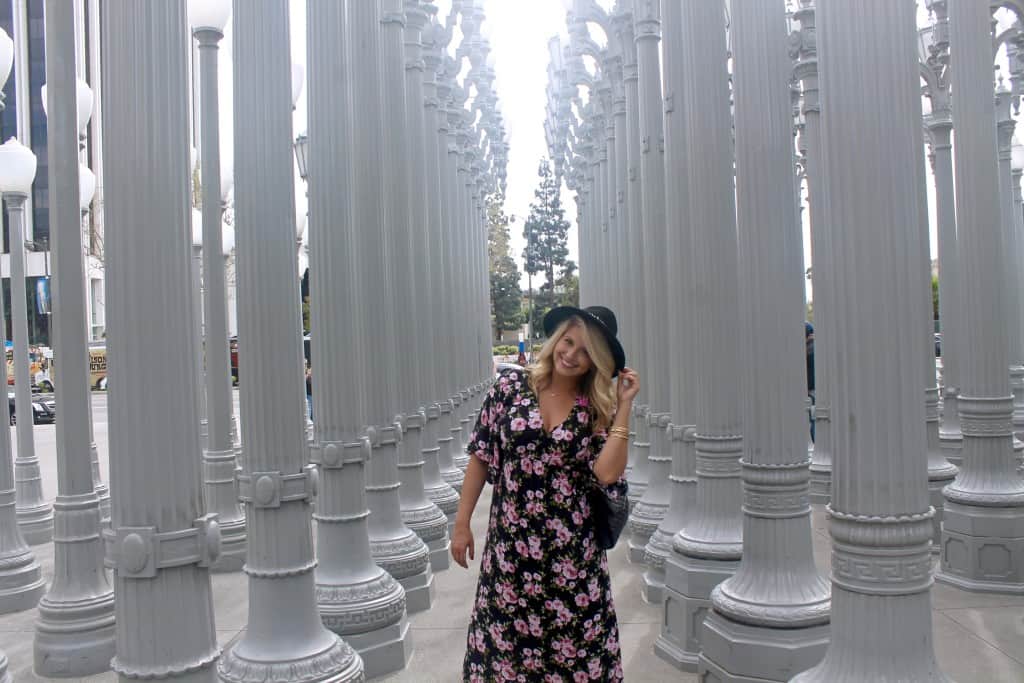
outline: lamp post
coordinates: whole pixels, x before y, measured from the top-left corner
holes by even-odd
[[[834,443],[830,519],[832,583],[831,643],[822,663],[794,679],[803,683],[845,680],[945,680],[935,661],[930,615],[932,509],[928,498],[926,417],[920,390],[925,381],[921,362],[923,306],[920,231],[923,227],[923,139],[919,63],[911,44],[916,24],[915,4],[870,0],[855,6],[842,0],[819,0],[816,7],[821,96],[820,135],[820,176],[827,199],[819,215],[831,237],[835,388],[832,396]],[[964,56],[968,77],[979,85],[964,88],[957,79],[957,98],[991,100],[990,77],[979,70],[976,53]],[[889,116],[867,122],[857,116],[864,102],[886,100]],[[994,115],[989,103],[988,118],[977,120],[978,138],[992,138],[992,174],[996,168],[993,131]],[[964,2],[988,14],[988,4]],[[870,47],[852,37],[872,35]],[[968,22],[971,33],[979,28],[976,16]],[[878,178],[879,162],[885,163],[885,178]],[[884,307],[892,317],[875,314]]]
[[[944,489],[945,503],[942,537],[941,566],[936,579],[971,591],[1024,593],[1024,569],[1004,559],[1020,553],[1024,543],[1024,482],[1016,472],[1017,464],[1013,451],[1013,404],[1008,369],[1010,361],[1009,336],[1006,331],[1009,292],[1001,276],[1007,251],[1010,247],[1001,217],[1000,189],[1010,185],[1000,181],[997,140],[992,131],[997,112],[991,89],[992,47],[989,7],[964,0],[950,0],[950,63],[955,93],[957,241],[962,278],[964,348],[973,351],[964,357],[958,406],[963,437],[963,463],[955,481]],[[985,306],[967,305],[984,300]]]
[[[816,569],[813,557],[808,457],[805,432],[806,367],[802,345],[804,312],[802,236],[793,199],[794,169],[790,87],[792,69],[784,30],[785,0],[767,0],[757,3],[735,3],[730,25],[733,65],[737,195],[740,262],[758,266],[740,270],[742,293],[740,358],[744,428],[743,475],[743,557],[735,574],[716,586],[712,593],[712,610],[704,622],[699,671],[711,679],[732,680],[748,677],[786,681],[793,672],[804,670],[820,661],[828,644],[829,585]]]
[[[219,121],[218,45],[230,15],[231,5],[228,0],[192,0],[189,5],[189,20],[192,26],[192,34],[199,44],[200,74],[201,130],[200,150],[203,230],[203,269],[205,332],[204,346],[208,443],[203,453],[204,489],[208,512],[217,514],[222,536],[222,549],[214,571],[236,571],[242,568],[246,552],[245,517],[236,497],[235,472],[237,461],[231,436],[232,395],[227,323],[226,282],[223,256],[221,171]]]
[[[34,428],[28,348],[27,305],[26,299],[24,213],[26,203],[36,171],[36,159],[33,153],[12,138],[4,146],[11,163],[6,172],[11,174],[0,189],[7,203],[9,220],[11,283],[11,311],[14,342],[15,400],[17,423],[17,456],[14,462],[16,489],[16,512],[19,530],[25,541],[31,545],[49,542],[52,538],[54,529],[54,515],[52,505],[45,499],[39,461],[34,449]]]
[[[364,473],[372,446],[364,433],[361,368],[363,339],[352,322],[359,312],[358,232],[372,227],[358,223],[353,212],[359,188],[354,179],[365,170],[351,162],[353,135],[368,136],[367,130],[354,126],[357,106],[370,106],[349,88],[337,88],[336,73],[356,73],[355,50],[338,50],[338,40],[355,36],[350,9],[335,0],[309,0],[307,17],[309,138],[318,142],[309,152],[310,258],[311,301],[314,405],[316,412],[313,461],[320,465],[321,479],[316,505],[318,564],[315,575],[317,604],[325,625],[346,640],[362,656],[367,677],[379,676],[403,668],[412,653],[404,587],[375,562],[370,549]]]
[[[88,429],[91,469],[94,489],[99,501],[100,517],[101,525],[106,528],[110,526],[110,494],[109,489],[102,479],[100,468],[98,451],[94,431],[91,394],[88,406]],[[82,221],[87,223],[87,218],[97,186],[97,180],[95,174],[83,163],[79,168],[80,208]],[[87,268],[88,250],[86,247],[83,251],[84,268]],[[88,241],[87,228],[83,232],[82,237],[83,241]],[[83,300],[88,294],[87,289],[83,287]]]
[[[46,588],[40,568],[26,542],[17,519],[16,508],[15,471],[11,453],[10,430],[5,428],[0,435],[0,587],[0,614],[33,608]],[[13,138],[0,147],[0,193],[6,201],[11,235],[22,234],[24,221],[24,204],[32,185],[36,170],[36,156]],[[0,35],[0,77],[6,79],[3,50],[5,35]],[[0,681],[4,676],[4,659],[0,652]],[[0,342],[3,342],[3,332],[0,328]],[[0,112],[4,105],[0,100]]]
[[[197,408],[200,444],[204,453],[208,444],[207,400],[205,385],[203,338],[203,285],[202,262],[202,213],[198,209],[192,208],[191,215],[192,236],[191,243],[191,266],[190,271],[193,302],[193,323],[195,332],[196,376]]]
[[[249,583],[249,623],[244,635],[226,650],[218,666],[221,681],[232,683],[261,683],[272,680],[306,683],[363,680],[362,661],[347,644],[324,627],[317,611],[314,589],[315,560],[310,515],[318,477],[315,465],[309,465],[304,420],[295,410],[298,399],[303,398],[297,280],[292,249],[294,244],[294,179],[290,145],[292,114],[286,95],[291,88],[287,58],[290,43],[288,0],[273,0],[259,3],[235,3],[233,48],[236,79],[235,154],[238,161],[237,215],[246,229],[238,234],[239,324],[241,337],[246,339],[245,372],[240,394],[247,468],[239,478],[240,496],[247,509],[249,554],[245,569]],[[225,253],[237,245],[224,243]],[[273,356],[278,362],[261,362]]]
[[[55,199],[50,206],[51,240],[54,269],[53,312],[53,347],[60,366],[60,380],[54,388],[59,409],[56,423],[58,492],[54,507],[54,581],[39,603],[34,642],[34,668],[37,675],[69,677],[91,675],[109,669],[115,646],[115,597],[103,568],[103,547],[100,536],[99,500],[94,489],[89,442],[90,387],[88,382],[85,301],[82,291],[85,279],[80,210],[79,135],[88,117],[76,100],[74,7],[58,0],[46,0],[47,85],[49,189]]]

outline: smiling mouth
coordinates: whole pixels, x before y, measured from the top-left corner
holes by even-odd
[[[573,364],[568,362],[564,358],[560,357],[559,360],[561,364],[565,367],[569,369],[575,369],[579,366],[577,364]]]

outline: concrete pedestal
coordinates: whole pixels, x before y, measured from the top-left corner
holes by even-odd
[[[788,682],[793,676],[818,664],[824,656],[829,644],[830,628],[826,625],[795,629],[762,628],[732,621],[713,611],[704,619],[700,640],[702,650],[698,658],[698,673],[703,683],[751,683]],[[731,662],[731,671],[715,662]]]
[[[945,505],[941,552],[942,564],[935,580],[957,586],[965,591],[1024,594],[1024,508],[980,508],[958,504],[947,500]]]
[[[404,615],[399,622],[382,629],[368,633],[347,635],[345,639],[356,651],[362,659],[366,678],[373,679],[406,667],[411,659],[413,647],[408,620]]]
[[[732,575],[740,565],[739,561],[720,561],[691,558],[675,552],[666,561],[666,573],[664,594],[662,632],[655,644],[655,654],[682,671],[696,672],[698,668],[698,658],[701,651],[702,625],[711,608],[711,593],[717,585]]]

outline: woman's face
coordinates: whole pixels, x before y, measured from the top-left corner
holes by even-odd
[[[584,343],[582,325],[577,324],[569,327],[556,344],[554,352],[554,372],[560,376],[572,378],[582,378],[592,369],[593,363]]]

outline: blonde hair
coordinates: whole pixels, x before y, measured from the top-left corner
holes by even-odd
[[[535,361],[527,368],[529,387],[537,394],[551,384],[554,371],[554,351],[557,344],[564,334],[572,327],[579,326],[582,331],[583,341],[592,363],[591,369],[580,381],[580,391],[588,399],[590,408],[594,415],[594,431],[605,429],[610,425],[616,408],[615,390],[612,377],[615,367],[613,355],[603,335],[592,330],[580,316],[573,316],[561,324],[543,345]]]

